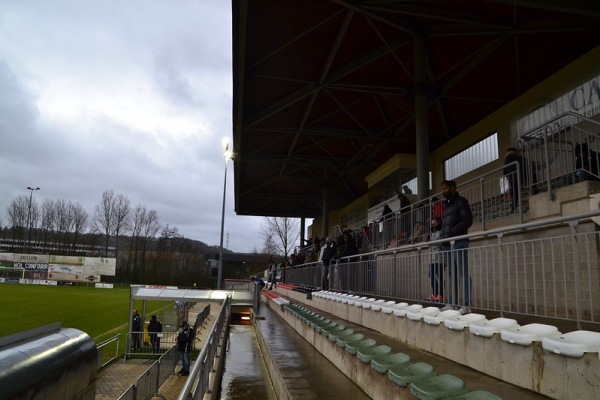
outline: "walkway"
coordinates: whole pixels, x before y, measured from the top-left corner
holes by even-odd
[[[117,399],[142,376],[157,359],[129,359],[125,361],[122,358],[118,361],[111,364],[99,372],[96,382],[96,400],[113,400]],[[186,378],[173,373],[158,390],[163,399],[176,399],[181,391]],[[196,349],[200,349],[209,333],[215,320],[219,313],[221,305],[217,303],[211,303],[211,311],[204,324],[201,329],[197,332],[195,345]],[[189,320],[194,321],[198,313],[202,311],[207,303],[197,303],[191,309],[189,313]]]
[[[295,332],[293,328],[266,304],[262,304],[255,324],[257,337],[270,375],[277,392],[284,391],[287,395],[282,398],[309,400],[314,399],[342,399],[363,400],[370,399],[355,383],[331,363],[303,338]]]

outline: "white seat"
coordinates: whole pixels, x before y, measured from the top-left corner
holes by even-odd
[[[376,300],[375,298],[368,298],[368,299],[363,301],[362,304],[362,308],[366,309],[370,309],[372,305]]]
[[[445,310],[447,311],[442,311],[434,315],[427,315],[424,317],[424,321],[428,324],[433,325],[440,325],[445,318],[450,318],[455,317],[460,315],[460,312],[457,310]]]
[[[561,334],[555,326],[536,323],[532,323],[524,326],[501,329],[501,339],[512,344],[516,344],[526,346],[530,345],[535,341],[541,341],[543,337]]]
[[[362,307],[362,303],[368,299],[366,296],[362,296],[355,300],[353,305],[357,307]]]
[[[335,300],[335,299],[337,296],[337,294],[333,292],[327,291],[326,291],[322,294],[321,298],[322,297],[328,300]]]
[[[393,310],[393,308],[396,304],[395,301],[390,301],[383,303],[383,305],[381,307],[381,311],[386,314],[391,314]]]
[[[403,308],[398,308],[393,310],[394,315],[398,317],[405,317],[408,312],[419,310],[423,308],[423,306],[419,304],[412,304],[414,305],[410,305]]]
[[[392,312],[396,315],[396,313],[405,308],[409,306],[409,304],[405,302],[401,302],[394,305],[393,308]]]
[[[600,333],[591,331],[581,330],[553,336],[547,336],[542,338],[542,345],[544,350],[572,357],[581,357],[586,352],[596,352],[600,353]]]
[[[407,314],[407,318],[412,321],[421,321],[424,317],[426,315],[435,315],[439,313],[440,311],[439,307],[435,307],[431,306],[432,307],[428,307],[413,311],[408,312]]]
[[[462,330],[466,327],[470,325],[471,323],[482,322],[486,320],[485,315],[476,313],[469,313],[471,314],[461,315],[444,319],[443,323],[448,329],[455,330]]]
[[[373,302],[370,307],[373,311],[380,311],[382,307],[382,305],[387,301],[380,299]]]
[[[352,295],[348,297],[347,302],[348,305],[354,305],[356,300],[357,300],[361,297],[360,296]]]
[[[479,336],[490,338],[496,333],[500,333],[502,329],[515,328],[519,326],[516,320],[507,318],[497,318],[487,321],[482,321],[469,324],[469,331],[473,334]]]
[[[337,301],[343,303],[347,303],[348,298],[350,295],[343,293],[344,294],[339,294],[337,298]]]

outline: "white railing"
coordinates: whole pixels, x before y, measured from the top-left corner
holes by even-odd
[[[600,210],[570,216],[553,218],[478,232],[453,239],[470,239],[468,250],[468,287],[470,295],[470,307],[499,312],[576,321],[579,326],[583,323],[600,324],[599,251],[600,235],[590,217],[600,216]],[[361,294],[367,296],[417,302],[429,301],[432,293],[430,266],[433,255],[429,246],[438,244],[449,245],[443,241],[412,244],[395,249],[359,255],[331,266],[330,289]],[[452,264],[448,257],[451,250],[442,251],[441,258],[445,265],[442,280],[444,302],[449,302],[450,294],[453,290],[452,303],[458,306],[464,305],[465,279],[459,279],[457,288],[451,284],[450,276]],[[319,262],[288,271],[288,283],[319,287],[321,268]]]
[[[544,189],[564,186],[585,179],[579,176],[583,170],[593,179],[600,179],[598,168],[600,164],[599,145],[600,122],[594,120],[573,112],[567,112],[555,118],[542,127],[531,130],[522,134],[519,140],[526,165],[525,187],[536,185]],[[584,144],[590,149],[589,160],[583,162],[581,168],[577,168],[577,152],[579,144]],[[550,189],[547,194],[553,195]]]

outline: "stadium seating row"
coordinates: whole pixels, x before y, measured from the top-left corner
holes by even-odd
[[[347,328],[298,304],[290,303],[284,306],[290,313],[329,339],[332,343],[358,358],[362,363],[369,364],[377,373],[386,374],[391,381],[402,387],[409,387],[412,394],[419,399],[482,399],[497,400],[501,398],[487,391],[479,390],[469,392],[464,381],[450,374],[437,375],[432,365],[422,362],[413,362],[409,356],[400,352],[394,353],[391,347],[386,345],[378,345],[375,339],[365,337],[363,333],[356,333],[353,329]],[[374,300],[366,303],[374,303]]]
[[[502,340],[509,343],[525,346],[531,345],[535,341],[541,342],[544,350],[571,357],[581,357],[585,352],[598,353],[600,358],[600,332],[580,330],[562,334],[555,326],[538,323],[533,323],[520,326],[516,320],[507,318],[496,318],[488,320],[484,314],[473,313],[462,315],[456,310],[449,310],[443,311],[438,307],[425,307],[420,304],[410,304],[403,302],[386,301],[386,300],[329,291],[317,291],[312,293],[313,296],[353,306],[393,315],[416,322],[422,321],[431,325],[444,325],[447,329],[460,330],[468,328],[472,334],[482,337],[490,338],[495,334],[500,334]]]

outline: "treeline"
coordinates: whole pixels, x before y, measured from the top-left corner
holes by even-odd
[[[47,199],[40,203],[30,196],[21,195],[14,199],[8,207],[1,234],[1,252],[73,255],[113,257],[117,258],[117,275],[113,277],[103,277],[106,281],[185,286],[210,287],[212,280],[208,260],[218,254],[218,248],[185,237],[179,233],[177,228],[161,224],[157,210],[148,210],[142,204],[132,207],[128,198],[111,190],[107,190],[91,215],[77,202]]]

